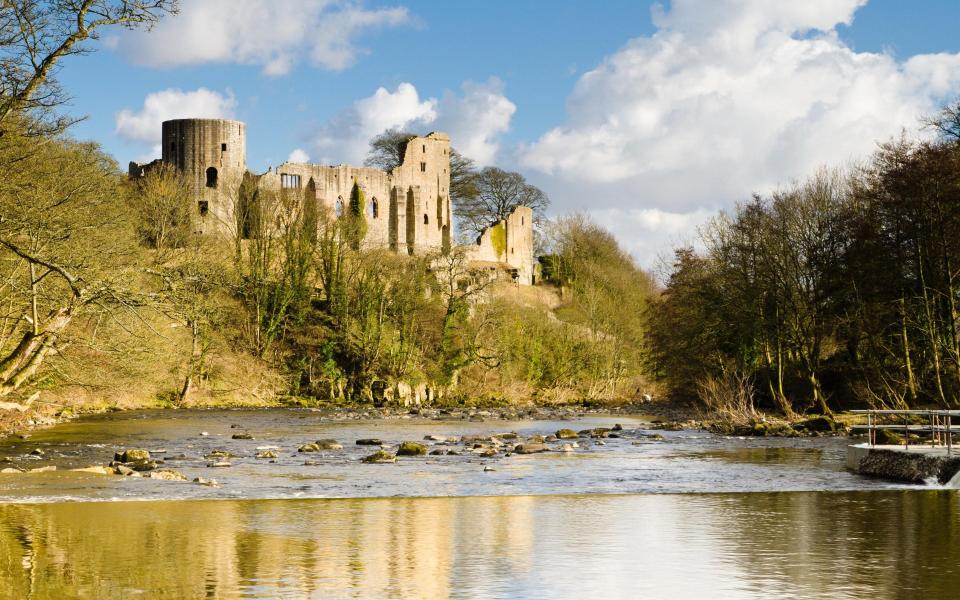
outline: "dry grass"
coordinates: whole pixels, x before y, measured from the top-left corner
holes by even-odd
[[[725,369],[718,375],[709,375],[702,378],[697,382],[697,386],[699,398],[714,419],[732,424],[741,425],[753,422],[761,416],[755,406],[755,389],[752,377],[736,370],[730,369]]]

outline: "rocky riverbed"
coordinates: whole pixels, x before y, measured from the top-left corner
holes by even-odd
[[[650,417],[569,411],[529,416],[479,411],[461,414],[424,411],[420,414],[272,409],[268,410],[141,411],[89,417],[0,441],[0,501],[28,501],[140,499],[430,496],[719,491],[844,490],[889,488],[892,484],[851,474],[844,469],[846,438],[730,437],[695,429],[675,429]]]

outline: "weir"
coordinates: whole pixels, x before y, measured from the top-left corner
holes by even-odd
[[[860,474],[913,483],[935,483],[955,487],[960,484],[960,454],[954,447],[954,435],[960,431],[960,425],[952,424],[955,417],[960,423],[960,410],[859,410],[851,412],[867,416],[867,423],[852,426],[854,431],[867,431],[868,443],[848,445],[846,465],[849,469]]]

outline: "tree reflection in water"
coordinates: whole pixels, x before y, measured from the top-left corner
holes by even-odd
[[[960,581],[956,549],[960,536],[957,494],[953,492],[893,492],[427,498],[277,501],[194,501],[0,505],[0,595],[12,598],[233,598],[371,598],[526,597],[632,598],[650,595],[763,598],[776,588],[778,594],[809,598],[915,597],[950,598]]]

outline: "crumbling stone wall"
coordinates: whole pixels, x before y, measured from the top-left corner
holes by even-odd
[[[518,283],[531,286],[535,281],[532,220],[534,212],[529,207],[519,206],[505,219],[483,231],[475,245],[470,247],[469,258],[474,261],[488,263],[501,264],[508,270]]]
[[[334,215],[349,211],[350,197],[355,181],[365,193],[367,229],[364,245],[371,248],[386,247],[398,252],[421,254],[447,251],[451,247],[452,211],[450,199],[450,141],[447,134],[436,132],[409,140],[401,164],[388,172],[377,169],[344,165],[331,166],[286,162],[264,174],[254,176],[262,190],[295,190],[313,194],[318,207]],[[221,119],[176,119],[162,124],[162,162],[175,166],[187,175],[196,197],[200,234],[237,235],[236,217],[240,186],[247,171],[245,123]],[[482,266],[502,270],[519,283],[529,285],[535,282],[532,223],[533,215],[531,208],[518,207],[507,218],[483,233],[475,246],[468,247],[469,258]],[[131,161],[129,168],[130,177],[142,177],[159,163],[155,161],[145,166]]]
[[[443,133],[433,133],[409,140],[401,165],[388,172],[377,169],[345,165],[329,166],[286,162],[260,178],[260,185],[275,190],[305,187],[312,178],[315,186],[318,205],[335,215],[347,210],[355,181],[365,193],[367,228],[365,244],[371,247],[387,246],[397,251],[419,254],[438,251],[449,246],[452,213],[449,195],[449,137]]]

